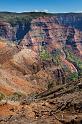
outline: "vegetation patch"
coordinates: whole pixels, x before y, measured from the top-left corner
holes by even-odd
[[[43,60],[50,60],[51,58],[51,56],[49,52],[45,49],[43,49],[40,53],[40,58]]]
[[[67,60],[68,60],[74,64],[75,64],[76,68],[77,67],[79,75],[82,75],[82,60],[75,55],[73,54],[74,53],[69,50],[65,50],[67,55]]]
[[[5,95],[2,93],[0,93],[0,101],[5,98]]]
[[[25,95],[20,92],[15,92],[11,97],[10,95],[10,99],[13,101],[18,101]]]
[[[76,72],[74,72],[70,74],[68,78],[68,80],[73,81],[77,81],[78,79],[78,73]]]
[[[55,50],[51,53],[53,62],[56,63],[54,64],[58,66],[61,65],[61,60],[60,55],[61,57],[61,51],[58,49]]]

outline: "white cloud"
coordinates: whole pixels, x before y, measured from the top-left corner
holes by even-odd
[[[34,12],[38,12],[40,11],[36,9],[34,10],[32,11]]]
[[[50,11],[46,10],[48,9],[40,10],[35,9],[35,10],[32,11],[35,12],[44,12],[48,13]]]
[[[42,11],[48,13],[48,11],[49,10],[45,9]]]

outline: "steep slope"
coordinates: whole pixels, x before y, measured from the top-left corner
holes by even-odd
[[[7,43],[3,40],[4,41],[0,41],[0,48],[1,46],[0,53],[0,92],[6,95],[10,95],[16,92],[20,92],[24,94],[30,94],[32,92],[42,91],[42,87],[41,89],[38,85],[35,85],[35,86],[30,83],[30,81],[27,81],[24,75],[28,73],[30,75],[32,75],[31,69],[30,71],[28,67],[32,66],[31,65],[32,60],[31,62],[32,59],[34,63],[36,60],[37,62],[36,58],[32,58],[34,57],[32,56],[28,56],[30,53],[36,57],[36,53],[35,53],[27,49],[25,50],[24,48],[24,50],[14,44],[8,43]],[[27,58],[24,58],[25,57]],[[31,63],[28,63],[29,62]]]
[[[64,22],[60,23],[60,21],[58,24],[57,19],[57,17],[53,16],[54,17],[49,18],[51,17],[40,17],[31,21],[30,30],[25,36],[23,40],[19,43],[21,44],[19,45],[26,46],[31,49],[32,49],[36,52],[40,53],[42,50],[44,46],[44,50],[45,49],[52,54],[54,54],[56,50],[57,51],[59,50],[62,62],[62,64],[63,62],[65,66],[66,64],[68,68],[74,72],[75,71],[76,73],[79,67],[73,67],[76,66],[75,61],[73,62],[69,60],[68,59],[67,52],[65,52],[65,49],[71,50],[71,53],[76,54],[74,55],[78,57],[81,59],[80,62],[82,59],[82,54],[81,56],[82,48],[81,42],[82,40],[82,31],[77,28],[74,27],[69,25],[70,24],[66,25],[62,23]],[[70,15],[69,17],[69,22],[70,20]],[[82,64],[81,61],[80,63]]]
[[[82,32],[79,29],[75,28],[72,24],[71,26],[68,24],[63,24],[63,21],[62,23],[58,22],[56,22],[57,19],[54,15],[53,17],[49,18],[51,17],[42,17],[32,20],[30,28],[30,30],[24,38],[22,42],[20,43],[24,45],[25,45],[29,46],[27,45],[31,45],[35,46],[36,49],[36,46],[42,42],[45,42],[46,46],[49,45],[49,48],[53,49],[52,50],[56,48],[56,49],[58,48],[62,48],[66,46],[66,45],[72,47],[73,50],[77,50],[78,53],[78,51],[81,52],[82,48],[81,49],[82,34],[81,36]],[[70,21],[70,16],[69,18],[69,23]]]

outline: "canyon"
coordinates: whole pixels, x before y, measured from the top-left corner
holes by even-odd
[[[82,65],[82,13],[65,13],[55,14],[40,12],[18,13],[4,12],[0,12],[0,124],[23,124],[21,123],[28,124],[68,124],[78,124],[82,123]]]

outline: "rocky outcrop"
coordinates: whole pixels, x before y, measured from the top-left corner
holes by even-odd
[[[14,36],[14,32],[12,32],[12,28],[10,24],[9,23],[0,21],[0,37],[4,38],[5,39],[9,39],[10,41]],[[13,34],[13,37],[12,36]]]
[[[67,24],[67,19],[68,19],[69,19],[69,23],[70,21],[70,15],[69,18],[67,18],[66,17],[66,22],[66,23],[62,21],[61,23],[61,19],[62,18],[62,20],[65,19],[65,18],[61,17],[61,18],[58,18],[54,16],[55,17],[44,17],[44,18],[42,17],[32,20],[30,28],[31,28],[27,34],[26,34],[24,38],[20,44],[27,46],[33,46],[31,47],[35,50],[38,50],[41,43],[44,42],[43,44],[45,44],[47,46],[48,50],[53,50],[59,48],[57,49],[62,49],[63,47],[68,46],[72,48],[72,49],[76,51],[77,49],[77,53],[79,51],[81,55],[81,51],[82,47],[81,49],[82,34],[81,36],[82,33],[80,29],[75,27],[74,28],[74,23],[73,25]],[[73,21],[74,21],[73,17],[72,20]]]
[[[24,94],[29,94],[35,92],[40,91],[40,85],[38,85],[35,79],[36,78],[30,79],[32,78],[32,74],[38,71],[38,63],[37,65],[38,61],[37,54],[33,51],[29,49],[22,49],[18,46],[14,44],[9,43],[8,45],[8,43],[4,41],[0,41],[0,92],[6,95],[11,95],[16,92],[22,92]],[[34,79],[36,83],[34,84],[33,85]],[[43,90],[42,86],[41,88],[41,92]]]
[[[7,40],[12,41],[14,41],[19,42],[22,38],[23,40],[23,38],[28,31],[30,27],[30,24],[26,22],[27,23],[23,23],[21,22],[17,23],[14,25],[11,24],[11,23],[0,21],[0,37]]]

